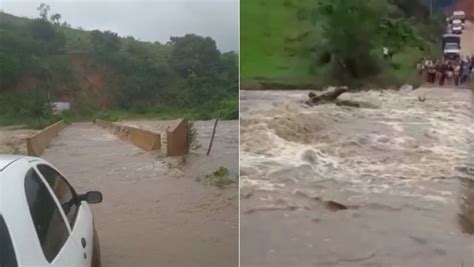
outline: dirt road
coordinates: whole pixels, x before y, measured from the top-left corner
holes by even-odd
[[[461,55],[465,57],[474,55],[474,23],[469,21],[466,22],[466,27],[461,37]]]
[[[78,123],[64,129],[42,156],[59,168],[78,191],[99,190],[104,193],[104,202],[93,207],[98,232],[101,244],[103,266],[200,266],[233,267],[238,265],[238,189],[235,185],[222,190],[209,186],[204,186],[194,180],[194,177],[182,171],[182,175],[170,174],[169,164],[157,155],[146,152],[118,139],[107,131],[88,123]],[[237,147],[233,147],[235,158],[238,152]]]

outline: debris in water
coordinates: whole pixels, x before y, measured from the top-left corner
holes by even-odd
[[[338,97],[344,93],[348,92],[348,88],[337,88],[329,92],[321,94],[322,95],[317,95],[311,91],[308,95],[309,99],[306,103],[307,105],[312,106],[317,105],[324,104],[336,101]]]
[[[333,201],[324,201],[324,203],[325,207],[331,211],[336,212],[342,210],[347,210],[348,208],[348,207],[340,203]]]

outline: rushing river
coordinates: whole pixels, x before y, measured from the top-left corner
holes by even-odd
[[[241,91],[241,155],[241,252],[242,266],[396,266],[404,267],[419,266],[439,267],[474,266],[474,182],[472,150],[474,131],[472,107],[473,97],[470,90],[440,88],[424,88],[415,90],[369,91],[341,95],[341,99],[365,102],[362,109],[329,104],[312,107],[305,106],[301,101],[306,100],[308,91]]]

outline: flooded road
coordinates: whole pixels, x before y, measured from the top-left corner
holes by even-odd
[[[340,99],[368,102],[366,108],[341,107],[331,104],[309,107],[298,102],[307,98],[307,91],[241,91],[241,266],[361,266],[426,266],[435,267],[458,266],[474,266],[474,236],[469,233],[474,222],[474,165],[471,157],[474,129],[472,107],[473,96],[469,90],[441,88],[423,88],[413,91],[372,91],[344,94]]]
[[[38,130],[29,129],[25,129],[24,126],[5,126],[0,128],[0,154],[27,154],[26,138],[32,136],[38,132]]]
[[[228,169],[232,176],[237,178],[239,170],[238,157],[238,151],[239,147],[238,134],[239,122],[235,120],[233,121],[219,121],[216,130],[213,146],[210,155],[206,156],[210,141],[214,124],[214,120],[196,121],[193,124],[197,134],[196,140],[199,147],[192,150],[190,154],[187,156],[187,160],[183,170],[188,176],[199,176],[209,174],[209,170],[215,170],[222,166]],[[166,129],[174,124],[178,121],[174,120],[165,121],[147,120],[128,120],[121,123],[123,124],[149,130],[161,134],[162,148],[159,154],[162,159],[166,154]]]
[[[92,206],[101,247],[102,266],[118,267],[141,266],[147,267],[162,266],[197,266],[234,267],[238,266],[238,188],[236,183],[223,189],[203,185],[195,181],[195,176],[200,171],[209,173],[215,170],[212,162],[193,173],[191,164],[196,164],[192,157],[206,157],[200,155],[200,151],[195,151],[183,164],[183,170],[174,167],[157,153],[145,152],[129,143],[118,139],[115,135],[90,123],[76,123],[64,129],[45,152],[42,157],[49,161],[62,171],[72,185],[80,192],[95,190],[103,191],[104,203]],[[234,139],[223,148],[219,146],[219,141],[215,144],[214,157],[231,157],[238,158],[238,122],[234,121],[227,125],[228,131],[235,129],[228,137]],[[204,126],[198,129],[198,138],[205,138],[212,127],[212,122],[197,122]],[[239,162],[235,159],[231,166],[223,162],[216,162],[236,171]],[[160,128],[163,122],[149,120],[148,123]]]

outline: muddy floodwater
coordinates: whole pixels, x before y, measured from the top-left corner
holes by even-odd
[[[472,150],[474,131],[472,104],[473,98],[470,90],[442,88],[422,88],[415,90],[400,90],[370,91],[344,94],[339,98],[369,103],[360,108],[343,107],[329,104],[309,108],[299,101],[307,99],[307,91],[241,91],[241,266],[349,266],[360,267],[364,266],[437,267],[474,266],[474,182]]]
[[[102,266],[123,267],[138,266],[148,267],[161,266],[180,267],[185,266],[234,267],[238,266],[238,186],[237,182],[238,160],[238,121],[223,122],[219,124],[213,149],[209,157],[204,154],[212,131],[213,121],[201,121],[195,123],[199,141],[204,146],[184,158],[167,158],[160,152],[146,152],[125,141],[119,139],[108,131],[90,123],[76,123],[64,128],[42,156],[58,168],[75,188],[82,193],[91,190],[100,190],[104,196],[104,202],[92,206],[96,226],[101,246]],[[228,168],[235,182],[222,189],[196,181],[196,177],[212,173],[220,166]],[[144,121],[122,122],[160,132],[168,126],[170,121],[148,120]]]
[[[26,138],[32,136],[39,131],[26,128],[25,130],[24,126],[5,126],[0,128],[0,154],[27,154]]]

